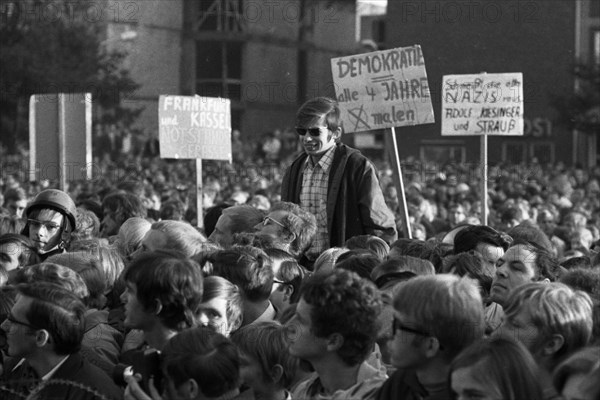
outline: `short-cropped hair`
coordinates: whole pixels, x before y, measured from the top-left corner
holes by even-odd
[[[511,318],[526,307],[534,325],[548,338],[555,334],[561,335],[564,340],[563,346],[555,354],[553,359],[556,363],[563,357],[586,345],[591,340],[593,322],[592,317],[592,301],[587,293],[578,290],[574,290],[562,283],[531,282],[515,288],[510,295],[504,310],[507,318]]]
[[[124,260],[128,260],[131,255],[140,247],[146,234],[151,228],[151,223],[145,219],[140,217],[133,217],[126,220],[119,229],[115,243],[119,252]]]
[[[85,307],[82,301],[74,294],[54,284],[38,282],[30,284],[22,284],[17,286],[18,293],[33,300],[25,315],[27,319],[35,328],[47,330],[52,338],[53,351],[59,355],[73,354],[79,351],[84,333],[84,319]]]
[[[221,216],[226,215],[230,218],[231,221],[232,233],[249,232],[253,231],[255,226],[262,221],[265,215],[265,212],[249,205],[241,204],[243,205],[237,205],[223,209]]]
[[[151,230],[155,230],[164,233],[167,240],[164,248],[181,252],[187,257],[191,257],[199,251],[200,244],[206,241],[205,237],[191,225],[187,222],[170,220],[157,221],[151,225]]]
[[[460,278],[456,276],[447,274],[415,277],[398,286],[395,294],[393,303],[395,310],[417,322],[420,329],[437,338],[446,350],[445,356],[449,361],[464,348],[483,336],[485,327],[481,294],[475,282],[468,278]]]
[[[231,339],[236,346],[244,353],[250,356],[258,361],[262,370],[263,376],[268,379],[271,375],[272,368],[279,363],[283,368],[283,374],[280,381],[277,383],[279,387],[284,388],[290,387],[295,377],[298,366],[299,360],[288,352],[288,334],[286,328],[274,321],[266,321],[244,326],[232,334]]]
[[[270,259],[263,250],[249,246],[233,246],[232,248],[215,252],[208,259],[212,262],[214,274],[225,278],[234,284],[239,286],[244,296],[251,302],[262,301],[267,300],[271,294],[274,277]]]
[[[343,254],[339,257],[338,262],[333,266],[337,269],[339,268],[354,272],[365,279],[371,280],[371,274],[374,268],[379,264],[380,260],[378,256],[369,250],[362,249],[358,250],[351,250],[348,252]]]
[[[238,388],[240,384],[240,376],[239,372],[240,364],[237,348],[229,339],[207,327],[200,326],[184,330],[169,340],[162,352],[164,369],[177,388],[190,379],[195,379],[203,395],[209,398],[216,398]]]
[[[155,310],[158,301],[163,307],[158,315],[164,325],[169,328],[179,330],[193,326],[203,294],[203,281],[199,265],[194,261],[187,259],[181,258],[179,253],[160,250],[152,252],[143,253],[134,259],[132,263],[125,271],[123,279],[136,285],[138,299],[144,308],[148,310]]]
[[[50,262],[43,263],[30,266],[18,270],[14,280],[14,284],[32,284],[38,282],[43,282],[56,285],[72,293],[84,302],[89,296],[89,292],[84,280],[79,274],[72,269],[65,266]]]
[[[528,350],[519,342],[507,337],[497,336],[497,337],[481,339],[464,349],[451,363],[449,375],[460,369],[477,366],[478,379],[486,382],[495,389],[502,399],[522,400],[520,399],[542,399],[543,395],[540,380],[540,373],[538,365]]]
[[[336,269],[331,274],[318,273],[308,278],[302,289],[301,298],[312,307],[311,312],[312,330],[314,335],[318,337],[327,337],[332,334],[337,333],[344,337],[343,345],[336,351],[340,358],[349,366],[357,365],[364,361],[372,350],[379,330],[378,316],[382,309],[383,302],[379,291],[372,282],[361,278],[355,273],[341,269]]]

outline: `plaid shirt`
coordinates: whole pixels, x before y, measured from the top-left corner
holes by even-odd
[[[315,165],[310,156],[307,159],[302,180],[302,187],[300,195],[300,206],[312,213],[316,217],[317,229],[316,237],[307,252],[308,258],[313,259],[317,257],[323,251],[329,247],[329,236],[327,224],[327,214],[326,210],[329,175],[335,150],[335,147],[331,147],[321,158]]]

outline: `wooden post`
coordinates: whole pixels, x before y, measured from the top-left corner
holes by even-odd
[[[196,190],[197,202],[196,200],[197,206],[197,225],[199,228],[203,228],[203,194],[202,171],[202,159],[197,157],[196,162]]]
[[[484,225],[488,225],[488,205],[487,201],[488,181],[488,154],[487,150],[488,146],[488,137],[486,133],[482,133],[480,140],[480,153],[481,169],[482,173],[481,180],[481,223]]]
[[[404,237],[412,239],[412,235],[409,218],[404,186],[398,149],[396,136],[394,127],[390,127],[389,134],[386,131],[386,144],[392,165],[393,173],[392,173],[397,190],[401,208],[403,221],[402,225],[404,233]],[[391,140],[387,137],[391,135]]]

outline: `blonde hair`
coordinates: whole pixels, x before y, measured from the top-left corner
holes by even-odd
[[[554,357],[555,361],[585,345],[590,341],[592,334],[593,321],[592,316],[592,302],[589,296],[584,292],[572,289],[566,285],[558,282],[550,283],[535,282],[522,285],[512,291],[504,311],[508,318],[513,316],[527,306],[532,323],[547,337],[556,334],[562,335],[564,343]]]
[[[429,276],[419,276],[411,279],[398,286],[393,303],[396,310],[417,322],[420,328],[432,336],[436,337],[447,351],[446,358],[451,359],[466,346],[483,337],[485,326],[481,295],[477,285],[472,279],[446,274]]]

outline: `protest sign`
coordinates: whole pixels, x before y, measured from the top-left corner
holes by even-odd
[[[523,102],[523,80],[522,73],[504,73],[496,74],[448,75],[443,77],[442,98],[442,135],[449,136],[476,135],[523,135],[523,115],[524,111]]]
[[[159,99],[159,134],[160,154],[161,158],[193,159],[232,160],[231,139],[231,116],[229,99],[194,96],[182,96],[162,95]]]
[[[345,133],[350,133],[385,128],[433,123],[434,117],[424,60],[420,45],[361,54],[331,59],[331,66],[336,95],[340,107],[342,124]]]
[[[29,111],[30,177],[32,181],[50,180],[58,182],[60,189],[65,190],[68,180],[92,179],[92,146],[91,141],[92,119],[92,95],[88,93],[54,93],[52,94],[38,94],[30,96]]]

